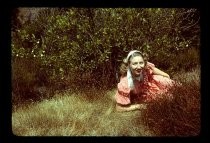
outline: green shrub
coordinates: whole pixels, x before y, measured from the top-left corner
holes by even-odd
[[[191,49],[187,49],[186,51],[176,54],[168,56],[161,55],[156,57],[151,60],[154,64],[161,69],[165,70],[167,72],[171,74],[169,75],[173,75],[177,72],[180,71],[187,72],[196,67],[200,65],[200,51],[197,49],[193,48]]]
[[[190,70],[198,65],[200,65],[200,58],[199,51],[193,48],[194,49],[190,49],[185,52],[187,53],[183,53],[177,56],[178,57],[174,56],[174,59],[177,59],[175,60],[173,60],[172,64],[174,61],[175,65],[174,67],[177,68],[174,70],[178,71],[180,68],[185,70],[186,71],[190,71]],[[178,58],[180,60],[177,60]]]
[[[119,67],[122,60],[130,50],[135,49],[148,53],[152,62],[162,69],[178,70],[181,68],[194,66],[195,62],[194,58],[197,58],[195,52],[189,53],[190,63],[185,57],[185,52],[192,47],[199,47],[199,11],[196,9],[178,9],[174,8],[170,9],[154,8],[70,8],[47,8],[40,11],[35,20],[15,25],[18,20],[13,20],[12,37],[12,57],[21,57],[27,60],[31,61],[35,60],[39,61],[40,68],[33,72],[40,76],[44,76],[51,86],[55,85],[57,89],[66,87],[75,89],[84,85],[88,88],[92,86],[100,88],[103,87],[113,87],[116,83],[115,75]],[[182,60],[176,61],[177,53],[183,53]]]

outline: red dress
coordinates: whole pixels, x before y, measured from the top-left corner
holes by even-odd
[[[161,94],[168,92],[168,91],[175,83],[174,81],[166,77],[159,75],[154,75],[152,69],[153,68],[156,66],[148,61],[147,64],[143,70],[142,75],[143,73],[143,81],[134,81],[134,89],[136,94],[134,95],[138,96],[138,100],[141,102],[147,102],[156,99],[158,96],[159,98]],[[125,77],[121,77],[120,81],[117,86],[117,92],[115,96],[116,100],[116,102],[123,105],[127,105],[131,103],[131,90],[128,85],[128,81],[127,76],[123,76]]]

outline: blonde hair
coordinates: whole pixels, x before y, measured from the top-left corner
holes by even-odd
[[[148,54],[139,52],[135,52],[132,54],[128,57],[128,56],[125,58],[124,58],[120,67],[120,72],[121,76],[126,76],[128,68],[129,62],[130,64],[130,59],[136,56],[141,56],[143,59],[145,63],[145,67],[146,66],[148,59]]]

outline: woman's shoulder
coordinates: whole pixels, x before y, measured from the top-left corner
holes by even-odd
[[[128,80],[126,74],[125,76],[121,76],[120,81],[121,82],[127,82]]]
[[[127,76],[122,76],[121,75],[120,80],[119,84],[121,85],[126,86],[128,85],[128,80]]]

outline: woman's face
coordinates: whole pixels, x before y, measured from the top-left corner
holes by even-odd
[[[139,76],[141,73],[141,72],[145,66],[145,63],[142,57],[140,56],[134,56],[136,57],[131,57],[129,66],[133,75],[135,76]]]

